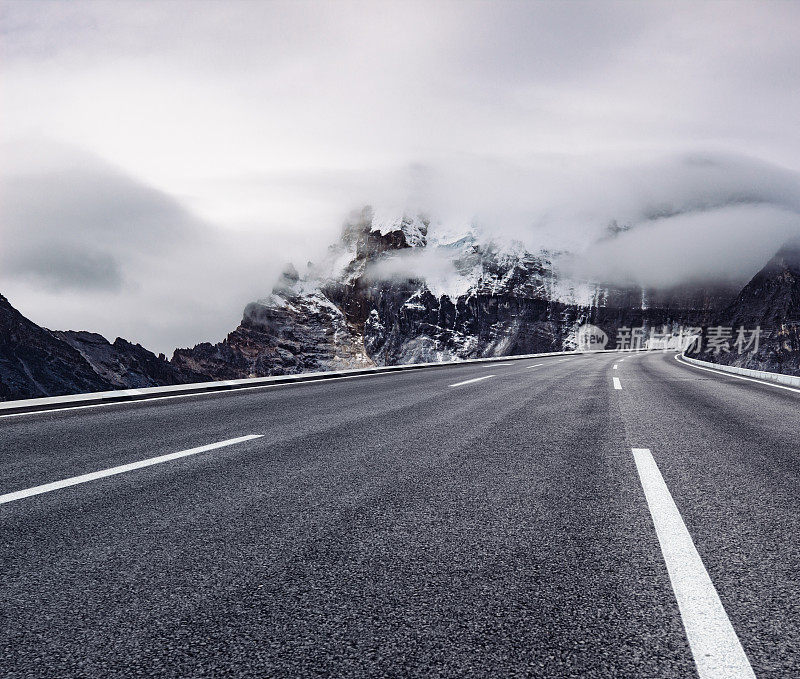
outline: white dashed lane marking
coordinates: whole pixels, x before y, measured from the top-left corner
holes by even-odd
[[[493,377],[496,375],[487,375],[480,377],[471,379],[449,385],[451,387],[456,387],[465,385],[488,379]]]
[[[633,448],[632,452],[679,609],[689,644],[701,679],[755,679],[755,674],[684,522],[650,450],[645,448]]]
[[[264,435],[249,435],[147,459],[54,482],[0,495],[0,505],[32,496],[45,493],[72,486],[162,463],[259,438]]]

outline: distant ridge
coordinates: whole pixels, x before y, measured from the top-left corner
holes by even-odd
[[[0,400],[8,400],[127,388],[183,383],[201,380],[201,376],[179,370],[165,360],[142,347],[119,338],[112,344],[99,334],[84,332],[57,332],[40,327],[17,311],[4,296],[0,295]]]

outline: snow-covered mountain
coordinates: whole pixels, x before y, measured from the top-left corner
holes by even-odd
[[[271,294],[247,306],[241,325],[218,345],[204,344],[176,351],[172,362],[179,368],[223,378],[351,367],[449,360],[570,349],[576,328],[587,321],[601,326],[613,339],[619,326],[702,325],[735,296],[736,288],[695,286],[665,291],[646,291],[636,287],[616,287],[571,280],[558,273],[557,253],[528,251],[520,242],[501,242],[484,236],[473,226],[448,230],[423,215],[384,216],[367,206],[345,222],[339,241],[332,245],[323,261],[308,265],[302,273],[289,266]]]
[[[596,324],[608,334],[612,348],[620,327],[654,329],[759,323],[766,330],[760,353],[746,357],[747,366],[798,372],[798,251],[782,251],[740,294],[739,286],[685,284],[665,290],[615,286],[571,279],[560,269],[561,253],[529,250],[519,242],[492,239],[472,225],[446,227],[422,215],[383,215],[368,207],[353,214],[321,261],[307,264],[301,271],[289,265],[269,295],[246,306],[241,324],[221,342],[176,350],[170,361],[119,338],[113,344],[93,332],[49,331],[30,322],[0,296],[0,399],[233,378],[552,351],[574,348],[577,328],[584,323]]]

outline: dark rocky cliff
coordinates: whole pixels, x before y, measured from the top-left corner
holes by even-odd
[[[27,319],[0,294],[0,400],[8,400],[127,388],[133,388],[199,381],[203,376],[179,369],[140,346],[119,338],[112,344],[100,335],[87,332],[60,332],[47,330]]]
[[[53,336],[64,341],[79,352],[95,372],[113,388],[141,388],[155,386],[179,384],[202,380],[205,376],[186,370],[182,371],[169,363],[163,355],[157,356],[140,345],[129,342],[122,338],[117,338],[112,344],[100,334],[84,331],[50,331]]]
[[[109,389],[108,382],[98,375],[78,351],[28,319],[11,306],[7,299],[0,294],[0,399],[5,400]]]
[[[731,342],[731,351],[723,352],[703,351],[700,357],[705,360],[752,369],[800,375],[800,244],[785,245],[742,290],[732,303],[714,318],[713,326],[731,327],[734,341],[739,327],[745,328],[748,341],[754,329],[761,328],[758,351],[739,352]]]

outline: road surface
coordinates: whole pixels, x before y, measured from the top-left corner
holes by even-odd
[[[460,366],[0,418],[0,551],[0,668],[7,677],[360,677],[369,676],[472,677],[787,677],[800,675],[800,466],[800,392],[711,373],[677,362],[673,353],[582,355]]]

